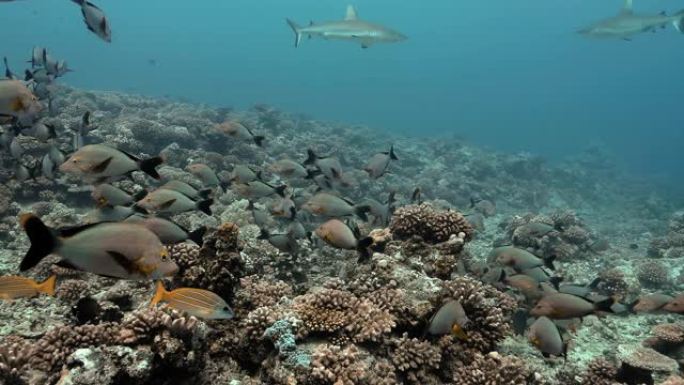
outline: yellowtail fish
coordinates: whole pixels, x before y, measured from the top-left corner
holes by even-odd
[[[104,276],[126,279],[157,279],[175,274],[179,267],[169,258],[169,254],[156,234],[139,224],[125,223],[104,223],[59,230],[48,228],[39,218],[32,214],[25,214],[19,219],[31,242],[31,246],[20,265],[20,271],[25,271],[33,267],[49,254],[53,254],[62,258],[58,265]]]
[[[234,317],[234,312],[226,302],[218,295],[208,290],[193,288],[179,288],[168,292],[161,281],[157,281],[155,294],[150,303],[150,308],[156,305],[160,302],[165,302],[170,307],[196,317],[204,319],[230,319]]]
[[[552,356],[565,356],[567,346],[564,342],[557,326],[548,318],[544,316],[540,316],[530,327],[528,333],[528,339],[545,357]]]
[[[56,275],[53,275],[41,283],[29,278],[18,276],[0,276],[0,299],[5,300],[12,300],[18,298],[27,298],[36,296],[42,293],[53,296],[55,291]]]

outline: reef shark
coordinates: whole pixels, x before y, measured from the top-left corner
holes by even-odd
[[[398,42],[408,39],[405,35],[383,26],[359,20],[357,14],[356,10],[352,5],[348,5],[345,19],[340,21],[334,21],[319,23],[313,23],[303,28],[290,19],[286,19],[288,24],[295,33],[295,47],[299,46],[302,36],[306,35],[310,38],[313,36],[319,36],[325,39],[334,39],[360,42],[362,48],[367,48],[375,43],[386,42]]]
[[[659,28],[664,28],[670,23],[680,32],[684,33],[684,9],[671,16],[666,15],[665,12],[655,15],[637,14],[633,12],[632,5],[632,0],[625,0],[624,6],[618,15],[597,22],[589,26],[578,31],[578,33],[586,36],[604,38],[618,38],[629,41],[632,36],[645,32],[654,32]]]

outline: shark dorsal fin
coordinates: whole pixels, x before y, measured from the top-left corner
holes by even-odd
[[[623,14],[631,14],[633,13],[632,9],[633,4],[633,0],[625,0],[623,8],[621,12]]]
[[[356,10],[354,6],[352,5],[348,5],[347,7],[345,20],[348,21],[356,20],[358,19]],[[630,0],[629,0],[630,2],[632,1]]]

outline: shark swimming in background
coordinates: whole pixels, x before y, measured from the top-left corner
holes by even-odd
[[[319,36],[325,39],[332,39],[354,41],[359,42],[362,48],[369,48],[372,44],[384,42],[386,43],[399,42],[408,39],[405,35],[383,26],[359,20],[355,9],[352,5],[348,5],[345,20],[326,22],[316,24],[312,22],[309,26],[304,27],[300,26],[290,19],[286,19],[288,24],[292,29],[296,35],[295,42],[295,47],[299,46],[302,36],[306,35],[310,38],[313,36]]]
[[[655,32],[659,28],[665,28],[667,24],[671,24],[680,32],[684,33],[684,10],[681,10],[675,14],[670,16],[666,15],[665,12],[655,15],[635,14],[632,9],[632,0],[625,0],[624,6],[620,13],[616,16],[602,20],[578,31],[580,34],[591,37],[606,38],[617,38],[630,41],[632,36],[645,32]]]

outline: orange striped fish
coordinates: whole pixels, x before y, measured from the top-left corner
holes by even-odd
[[[37,296],[41,293],[44,293],[53,296],[55,291],[56,275],[53,275],[41,283],[29,278],[18,276],[0,276],[0,300],[12,300],[18,298],[25,298]]]
[[[206,290],[194,288],[179,288],[168,292],[161,281],[157,281],[156,287],[156,291],[149,306],[152,307],[161,302],[167,303],[169,307],[182,311],[199,318],[208,319],[230,319],[234,317],[234,312],[222,298],[213,292]]]

